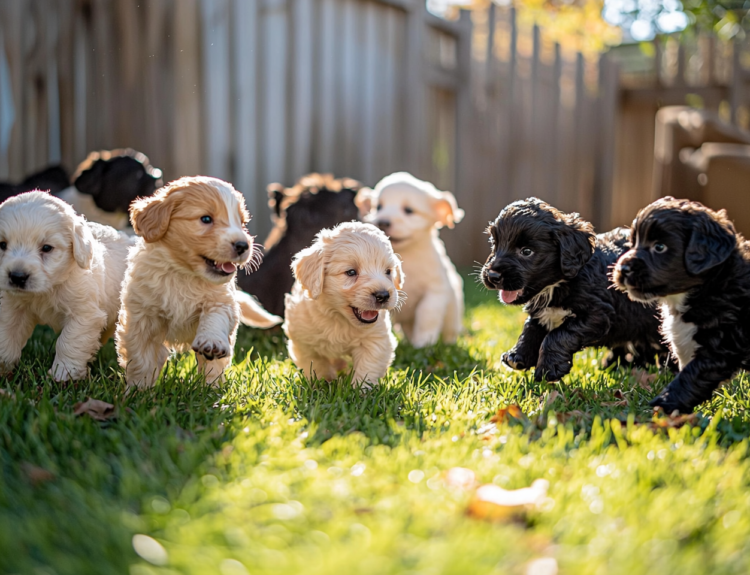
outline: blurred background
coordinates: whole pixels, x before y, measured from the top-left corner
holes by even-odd
[[[701,200],[716,208],[726,207],[742,230],[748,217],[750,102],[745,2],[705,0],[553,0],[503,1],[401,0],[0,0],[0,180],[18,180],[47,165],[61,163],[71,171],[90,151],[128,146],[146,153],[168,181],[183,175],[207,174],[231,181],[245,196],[254,218],[250,229],[263,239],[271,227],[265,188],[271,181],[288,185],[313,170],[355,178],[370,186],[392,171],[405,170],[454,192],[467,218],[444,237],[456,264],[467,265],[488,255],[483,228],[511,200],[536,195],[565,210],[581,211],[601,231],[630,222],[639,208],[666,193]]]

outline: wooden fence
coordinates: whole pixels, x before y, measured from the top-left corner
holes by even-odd
[[[447,21],[429,14],[418,0],[0,0],[0,178],[17,179],[49,163],[61,161],[71,169],[91,150],[128,146],[144,151],[169,179],[199,172],[230,180],[244,193],[255,219],[250,228],[263,237],[270,227],[264,187],[274,180],[289,184],[309,171],[328,171],[372,184],[392,171],[407,170],[455,193],[466,214],[465,221],[445,235],[451,257],[463,266],[486,257],[485,225],[511,200],[536,195],[565,210],[578,210],[601,230],[631,221],[638,207],[650,202],[654,115],[660,105],[690,101],[727,110],[727,116],[740,124],[748,119],[743,49],[708,38],[653,44],[650,56],[636,46],[618,48],[590,59],[549,42],[542,29],[519,25],[514,9],[496,6],[462,13],[459,21]]]

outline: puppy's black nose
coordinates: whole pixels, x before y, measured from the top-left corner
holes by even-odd
[[[377,227],[384,231],[387,231],[391,224],[389,220],[378,220],[376,223]]]
[[[501,279],[501,274],[493,270],[489,270],[485,273],[489,281],[493,283],[498,283]]]
[[[23,272],[15,271],[11,271],[9,274],[9,279],[11,284],[15,286],[20,288],[24,288],[27,281],[30,275]]]
[[[630,264],[626,262],[619,265],[620,272],[624,275],[628,275],[632,272],[632,268]]]
[[[249,249],[249,244],[245,241],[239,241],[234,243],[234,248],[237,254],[237,255],[241,255]]]
[[[373,296],[378,303],[384,303],[388,301],[390,297],[390,293],[386,290],[381,290],[383,291],[378,291],[373,293]]]

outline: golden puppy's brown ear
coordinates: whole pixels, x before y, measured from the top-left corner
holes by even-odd
[[[163,189],[152,197],[136,199],[130,206],[130,217],[135,233],[143,238],[148,243],[159,241],[165,234],[169,227],[170,220],[174,205],[174,189]]]
[[[439,192],[439,197],[435,200],[433,205],[438,222],[439,227],[445,226],[452,228],[464,218],[464,211],[457,206],[456,200],[452,193],[447,192]]]
[[[373,205],[377,198],[377,194],[371,188],[363,187],[357,193],[355,197],[355,204],[359,210],[361,217],[367,216],[373,209],[374,205]]]
[[[395,287],[399,290],[403,289],[404,284],[406,279],[402,267],[400,260],[393,268],[392,272],[393,274],[393,282]]]
[[[294,257],[292,264],[293,273],[296,279],[307,293],[311,299],[316,299],[321,295],[323,288],[325,267],[323,256],[323,246],[319,243],[317,243],[297,253]]]
[[[73,221],[73,239],[72,246],[74,259],[80,268],[85,269],[89,269],[93,258],[94,244],[94,238],[84,219],[78,216],[74,216]]]

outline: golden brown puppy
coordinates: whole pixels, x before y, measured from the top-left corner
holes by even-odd
[[[282,319],[268,313],[252,298],[235,288],[236,269],[250,264],[254,242],[244,227],[249,218],[242,195],[229,184],[219,179],[204,177],[183,177],[160,189],[154,196],[136,201],[131,208],[131,221],[141,239],[131,253],[123,285],[122,302],[116,336],[119,363],[125,369],[128,387],[148,387],[154,384],[172,349],[182,351],[191,347],[195,352],[199,368],[210,382],[218,381],[231,360],[239,321],[258,327],[269,327],[281,323]]]

